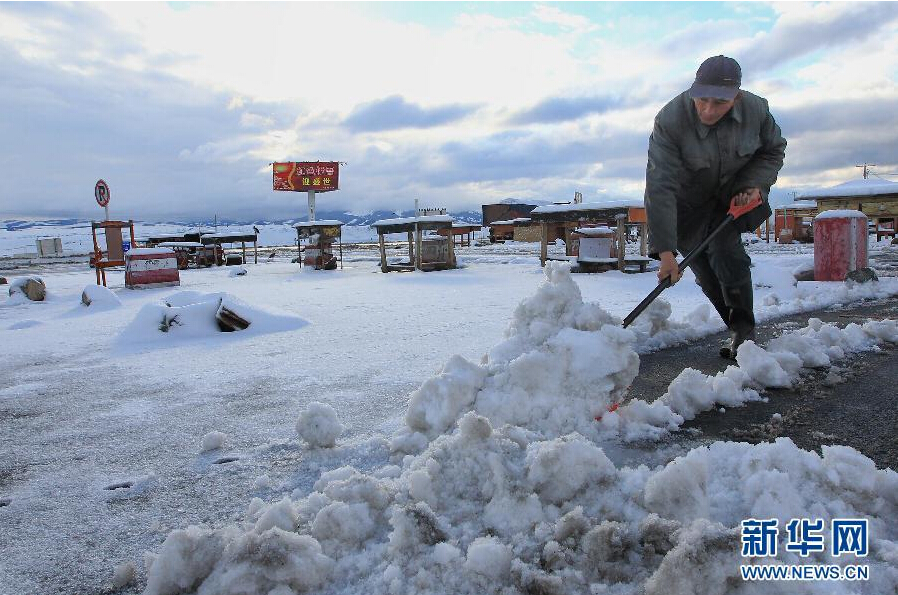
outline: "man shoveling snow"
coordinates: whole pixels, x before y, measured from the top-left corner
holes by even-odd
[[[676,251],[690,252],[725,218],[730,203],[741,207],[759,199],[762,204],[722,230],[701,254],[696,255],[690,265],[701,288],[731,331],[729,342],[720,349],[721,356],[735,360],[738,347],[747,339],[753,338],[755,325],[750,260],[741,243],[740,232],[753,230],[771,214],[767,196],[783,164],[786,142],[764,99],[741,90],[741,67],[732,57],[716,56],[704,61],[698,70],[692,87],[668,103],[656,117],[649,143],[645,198],[649,229],[649,252],[662,260],[657,278],[676,283],[681,274],[675,258]]]

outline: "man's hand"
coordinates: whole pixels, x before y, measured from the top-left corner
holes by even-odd
[[[658,277],[659,281],[663,281],[666,277],[670,277],[671,285],[674,285],[680,278],[680,273],[676,259],[672,251],[666,251],[659,254],[661,264],[658,273]]]
[[[760,189],[755,187],[747,188],[732,197],[731,201],[735,201],[735,206],[744,206],[753,200],[761,198]]]

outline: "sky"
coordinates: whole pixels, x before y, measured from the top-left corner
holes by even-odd
[[[735,57],[743,67],[743,88],[767,99],[788,143],[785,162],[770,202],[790,202],[794,193],[860,178],[857,164],[872,163],[883,178],[897,181],[898,135],[898,3],[688,3],[435,3],[237,3],[22,3],[0,3],[0,217],[101,217],[92,192],[98,178],[110,184],[112,218],[271,220],[305,215],[306,193],[273,191],[271,165],[275,161],[341,161],[340,190],[317,195],[316,210],[408,210],[415,205],[466,210],[506,199],[564,201],[581,191],[584,202],[642,197],[648,140],[655,114],[671,99],[689,87],[702,60],[717,53]]]

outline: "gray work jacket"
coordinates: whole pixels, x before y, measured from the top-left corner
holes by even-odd
[[[772,214],[767,201],[770,188],[775,182],[784,160],[786,141],[770,112],[765,99],[744,91],[743,95],[719,122],[710,127],[701,123],[688,92],[683,93],[668,103],[656,116],[649,144],[645,194],[649,234],[649,251],[653,256],[664,251],[688,250],[698,244],[709,231],[709,226],[723,220],[733,195],[746,188],[758,187],[761,191],[764,203],[738,219],[737,224],[741,231],[752,231]]]

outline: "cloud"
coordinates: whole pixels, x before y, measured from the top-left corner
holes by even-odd
[[[524,131],[509,131],[473,141],[447,143],[438,150],[442,160],[438,171],[423,171],[431,184],[446,185],[464,182],[493,182],[507,180],[541,180],[585,177],[590,167],[601,164],[603,175],[614,177],[644,174],[648,137],[648,132],[619,131],[578,139],[560,139]]]
[[[889,98],[841,99],[818,102],[779,110],[772,106],[773,114],[785,135],[799,136],[809,133],[828,131],[853,131],[858,137],[854,144],[863,146],[866,135],[860,136],[861,131],[886,131],[898,140],[898,96]]]
[[[545,99],[534,106],[515,115],[509,120],[513,124],[555,123],[575,120],[588,115],[605,113],[617,109],[628,107],[630,102],[615,96],[569,97],[554,97]]]
[[[371,132],[391,130],[406,128],[429,128],[447,124],[463,118],[477,110],[477,106],[456,104],[425,108],[406,102],[399,94],[382,99],[377,100],[357,106],[344,121],[344,125],[354,132]]]
[[[271,191],[269,161],[331,159],[347,162],[339,191],[326,195],[326,208],[410,208],[416,196],[454,209],[508,197],[563,198],[576,188],[588,198],[607,188],[607,195],[639,195],[644,176],[647,141],[654,113],[689,83],[699,62],[708,55],[725,52],[741,60],[749,86],[767,97],[789,143],[780,187],[853,177],[855,162],[891,163],[898,152],[898,25],[895,5],[873,3],[661,5],[630,5],[570,10],[561,5],[445,5],[435,14],[424,8],[406,13],[346,3],[186,3],[176,10],[168,3],[0,3],[0,136],[10,141],[0,145],[0,211],[25,215],[95,213],[92,186],[102,176],[113,186],[113,214],[132,217],[248,216],[272,218],[297,215],[305,205],[295,194]],[[320,23],[299,37],[293,34],[299,21]],[[311,62],[308,47],[323,50]]]
[[[565,12],[561,10],[556,6],[552,6],[544,4],[537,4],[532,11],[533,16],[539,21],[557,26],[567,30],[571,30],[576,33],[583,34],[598,30],[598,26],[594,24],[586,17]]]
[[[743,69],[745,73],[762,72],[808,55],[817,50],[848,45],[876,36],[883,28],[898,18],[898,4],[887,2],[858,2],[854,3],[801,3],[781,5],[783,12],[769,32],[764,32],[744,41],[740,52]]]

